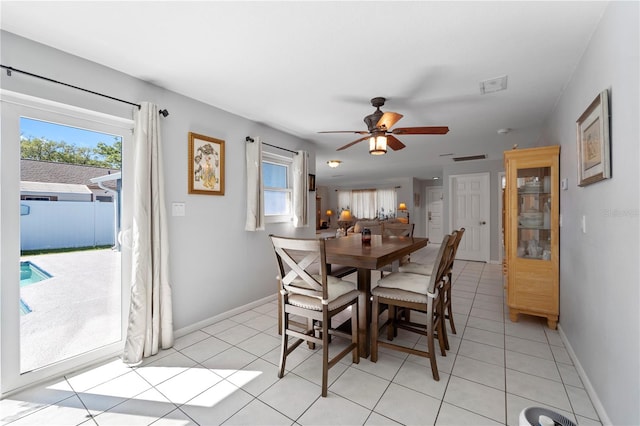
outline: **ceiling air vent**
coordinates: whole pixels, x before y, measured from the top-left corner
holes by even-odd
[[[452,158],[454,162],[469,161],[482,159],[486,159],[487,158],[486,154],[481,154],[483,155],[476,155],[461,157],[454,157]]]
[[[485,80],[480,82],[480,91],[482,95],[490,93],[498,92],[499,91],[506,90],[507,86],[507,75],[502,76],[491,79]]]

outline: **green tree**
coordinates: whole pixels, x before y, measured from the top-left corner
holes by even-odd
[[[114,136],[114,141],[113,145],[109,145],[103,142],[99,142],[94,150],[97,155],[102,158],[105,163],[109,164],[108,168],[109,167],[116,169],[121,169],[122,160],[121,153],[122,145],[122,141],[118,138]]]
[[[121,141],[114,137],[114,145],[109,145],[103,142],[99,142],[96,148],[85,147],[81,147],[61,141],[52,141],[42,138],[31,137],[27,138],[22,137],[21,140],[21,158],[42,161],[46,161],[85,165],[119,169],[121,168]]]

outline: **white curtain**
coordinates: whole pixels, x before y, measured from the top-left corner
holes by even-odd
[[[245,143],[246,155],[247,195],[246,218],[245,230],[250,231],[265,230],[264,221],[262,167],[262,144],[260,138],[255,138],[253,142],[248,141]]]
[[[133,205],[132,246],[132,271],[131,298],[125,346],[123,354],[123,361],[130,364],[139,363],[143,358],[156,354],[160,348],[165,349],[171,347],[174,341],[172,313],[171,287],[169,282],[168,241],[167,221],[164,197],[164,189],[159,124],[159,113],[157,105],[143,102],[135,117],[134,144]]]
[[[294,156],[292,168],[293,176],[293,226],[297,228],[303,227],[307,227],[309,223],[308,206],[308,153],[305,151],[298,151],[298,154]]]
[[[379,213],[383,215],[388,216],[394,213],[397,207],[397,193],[396,189],[377,189],[377,209]]]
[[[359,218],[366,218],[371,219],[377,217],[376,190],[352,190],[352,214]]]
[[[338,199],[338,213],[344,209],[350,209],[351,203],[351,191],[349,190],[347,191],[343,190],[339,190],[337,191]]]

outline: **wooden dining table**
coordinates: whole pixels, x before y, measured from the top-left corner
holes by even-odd
[[[357,286],[361,293],[359,299],[359,348],[361,357],[368,357],[370,353],[371,295],[371,271],[376,270],[388,264],[397,265],[401,258],[428,245],[428,238],[412,237],[396,237],[376,235],[372,235],[370,244],[363,244],[360,233],[344,237],[327,239],[325,243],[326,260],[327,264],[337,264],[357,268]]]

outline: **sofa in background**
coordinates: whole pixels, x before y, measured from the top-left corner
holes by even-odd
[[[378,233],[382,234],[382,226],[380,225],[395,223],[406,223],[408,222],[406,218],[395,218],[383,220],[375,219],[362,219],[354,218],[355,224],[347,228],[347,234],[354,233],[361,233],[363,228],[370,228],[374,234]],[[380,232],[375,232],[373,231],[380,228]]]

